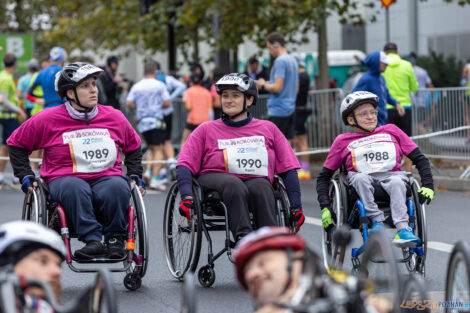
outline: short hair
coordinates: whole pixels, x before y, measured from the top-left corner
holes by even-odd
[[[257,60],[256,56],[253,56],[249,58],[248,63],[250,64],[259,63],[258,58]]]
[[[157,67],[154,61],[149,61],[144,64],[144,75],[154,75],[157,70]]]
[[[156,69],[159,70],[161,70],[161,65],[158,61],[154,60],[155,66],[156,64]]]
[[[113,55],[109,56],[108,56],[106,61],[107,65],[107,66],[111,66],[112,63],[114,63],[118,64],[119,62],[119,58],[117,56]]]
[[[271,33],[267,36],[266,41],[270,43],[270,44],[274,44],[276,42],[280,44],[280,45],[284,47],[286,43],[286,42],[283,35],[278,32],[274,32],[272,33]]]
[[[17,60],[15,55],[11,53],[6,53],[3,58],[3,62],[5,67],[11,67],[15,65]]]

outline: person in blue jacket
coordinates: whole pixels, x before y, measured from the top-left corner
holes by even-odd
[[[399,114],[401,116],[405,113],[404,109],[397,100],[391,97],[390,95],[384,79],[381,73],[384,72],[390,60],[383,51],[374,51],[367,56],[364,61],[364,64],[369,67],[369,70],[361,77],[359,81],[353,89],[352,92],[359,91],[367,91],[375,94],[379,96],[378,113],[378,117],[377,122],[378,126],[386,124],[387,118],[387,111],[386,104],[388,103],[396,106]]]

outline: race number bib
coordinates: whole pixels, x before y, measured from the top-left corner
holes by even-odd
[[[369,173],[390,171],[397,165],[396,156],[396,150],[395,145],[391,140],[391,136],[387,134],[380,134],[371,136],[351,142],[348,146],[348,148],[351,152],[352,161],[354,169],[358,172],[369,174]]]
[[[64,143],[69,145],[70,152],[73,165],[73,172],[89,173],[98,172],[108,169],[114,166],[117,158],[117,151],[115,143],[110,136],[108,129],[86,129],[63,133],[63,139]]]
[[[264,136],[254,136],[250,137],[246,137],[224,140],[219,140],[219,149],[223,149],[226,170],[227,172],[237,174],[247,175],[268,176],[268,155],[264,140]]]

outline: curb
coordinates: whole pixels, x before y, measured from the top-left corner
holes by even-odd
[[[461,179],[457,177],[434,176],[434,182],[435,190],[453,191],[464,192],[470,192],[470,180],[468,179]]]

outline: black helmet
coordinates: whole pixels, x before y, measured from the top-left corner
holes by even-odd
[[[76,88],[81,82],[91,77],[98,77],[103,70],[91,64],[86,63],[82,62],[75,62],[77,63],[72,63],[64,67],[61,71],[56,74],[55,81],[55,90],[60,98],[64,98],[67,90]]]
[[[256,85],[252,79],[248,76],[244,74],[236,73],[232,73],[222,77],[221,79],[216,82],[215,87],[218,94],[221,95],[222,91],[228,89],[234,89],[239,91],[243,93],[247,96],[253,96],[254,98],[252,105],[256,105],[257,100],[259,95],[258,93],[258,89]]]

